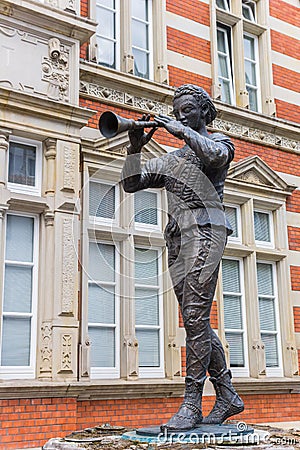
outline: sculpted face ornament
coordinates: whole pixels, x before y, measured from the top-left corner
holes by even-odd
[[[169,221],[164,232],[168,253],[168,264],[173,286],[181,311],[186,332],[186,374],[184,399],[178,411],[161,429],[171,431],[181,431],[193,429],[202,423],[211,424],[220,424],[229,417],[243,411],[244,407],[243,402],[236,392],[231,382],[231,373],[227,368],[223,347],[218,337],[211,328],[209,318],[218,276],[219,267],[228,236],[232,231],[224,213],[223,202],[224,183],[230,163],[234,155],[234,148],[229,138],[219,133],[208,134],[206,126],[216,118],[216,110],[209,96],[201,87],[188,84],[179,87],[175,92],[173,104],[175,119],[162,115],[154,117],[155,126],[146,134],[143,127],[132,129],[128,132],[130,143],[122,173],[122,184],[125,192],[135,192],[142,189],[153,188],[165,188],[167,193]],[[163,127],[172,135],[184,141],[184,146],[159,158],[150,159],[142,168],[140,154],[144,145],[148,143],[158,127]],[[202,411],[202,394],[207,371],[216,392],[216,403],[207,417],[203,418]],[[149,116],[143,116],[142,121],[149,121]]]

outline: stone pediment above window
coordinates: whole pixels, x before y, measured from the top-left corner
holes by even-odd
[[[121,159],[123,164],[123,160],[127,153],[127,146],[129,145],[129,141],[127,132],[121,133],[112,138],[108,139],[101,137],[100,132],[95,130],[87,130],[84,136],[82,136],[82,151],[85,155],[85,159],[89,159],[88,154],[93,156],[93,158],[110,158]],[[145,146],[142,151],[142,161],[153,158],[162,156],[167,153],[166,149],[155,141],[153,139]],[[95,138],[98,134],[99,138]]]
[[[297,187],[297,186],[289,184],[271,168],[258,156],[251,156],[232,164],[228,172],[227,181],[228,185],[238,184],[242,190],[259,190],[260,192],[264,191],[276,194],[276,195],[280,194],[286,196],[291,194]]]

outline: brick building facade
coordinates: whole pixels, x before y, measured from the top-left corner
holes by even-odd
[[[0,7],[0,206],[0,309],[0,449],[40,447],[47,439],[81,428],[107,422],[132,427],[163,423],[178,409],[184,389],[185,361],[184,330],[168,274],[163,232],[166,221],[166,197],[161,189],[126,195],[118,184],[128,142],[126,132],[111,139],[102,138],[97,127],[100,114],[107,109],[134,120],[143,114],[171,114],[174,88],[186,82],[200,85],[212,95],[219,114],[208,130],[229,134],[237,150],[224,188],[226,212],[234,230],[225,251],[211,317],[212,325],[222,340],[238,392],[242,395],[246,407],[239,419],[257,423],[300,421],[299,405],[300,323],[300,94],[299,90],[300,20],[298,0],[81,0],[2,0]],[[181,146],[181,142],[159,129],[144,151],[145,158],[156,157]],[[214,401],[212,385],[206,382],[204,412],[208,412]]]

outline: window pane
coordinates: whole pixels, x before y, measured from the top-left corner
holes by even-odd
[[[115,332],[114,328],[104,328],[89,327],[88,331],[91,342],[91,367],[115,367]]]
[[[273,275],[272,264],[258,263],[257,266],[257,272],[258,292],[259,296],[267,295],[272,296],[274,295],[273,279]]]
[[[264,333],[261,333],[261,338],[265,346],[266,367],[278,367],[279,365],[278,347],[277,340],[277,335],[272,334],[272,335]]]
[[[91,242],[89,248],[89,269],[88,274],[90,279],[97,281],[102,281],[113,282],[115,278],[115,246],[107,244],[95,243]]]
[[[258,106],[257,91],[256,89],[246,86],[247,92],[248,90],[249,98],[249,106],[250,110],[254,111],[258,111]]]
[[[254,211],[254,220],[255,236],[255,240],[260,241],[271,242],[270,229],[270,218],[269,214],[260,212]]]
[[[237,209],[233,207],[225,206],[225,213],[233,232],[231,235],[231,237],[238,237],[238,230],[237,213]]]
[[[90,216],[100,217],[104,218],[113,219],[115,214],[115,187],[107,184],[90,181],[89,186],[89,212]]]
[[[98,30],[99,35],[110,38],[114,39],[115,37],[115,13],[112,11],[107,10],[100,7],[98,7],[97,10],[96,15],[96,19],[99,25]]]
[[[111,8],[115,8],[115,0],[97,0],[97,5],[100,5],[105,6]]]
[[[229,77],[227,62],[227,57],[219,54],[218,58],[219,66],[219,74],[223,77],[228,79]]]
[[[233,367],[244,367],[245,363],[244,356],[244,351],[243,334],[241,333],[234,333],[226,332],[225,335],[227,341],[229,345],[230,357],[230,366]]]
[[[35,177],[36,155],[36,147],[17,143],[11,141],[9,148],[9,167],[8,180],[9,182],[19,184],[31,186],[35,186]]]
[[[223,102],[231,104],[232,103],[231,94],[231,86],[230,81],[226,81],[223,79],[219,79],[219,81],[221,85],[221,96]]]
[[[259,298],[259,309],[260,325],[260,329],[264,331],[275,331],[277,330],[276,323],[275,308],[274,299],[263,298]]]
[[[139,367],[160,367],[159,337],[159,330],[148,330],[136,329],[136,337],[138,341],[139,347]]]
[[[32,262],[33,258],[33,243],[34,223],[34,219],[29,217],[25,217],[12,215],[7,215],[7,227],[6,250],[6,260],[14,261],[27,262]]]
[[[242,312],[241,297],[237,296],[229,295],[224,295],[224,316],[225,328],[230,329],[243,329],[242,320]]]
[[[222,271],[223,287],[223,291],[225,292],[229,292],[240,293],[241,289],[240,284],[239,261],[234,260],[224,259],[222,262]]]
[[[227,0],[216,0],[216,3],[218,7],[225,10],[229,10],[228,4]]]
[[[103,38],[103,39],[98,37],[97,40],[98,45],[97,48],[97,61],[103,65],[107,67],[114,68],[116,67],[115,54],[115,50],[116,46],[115,42],[110,41]]]
[[[133,18],[132,25],[132,42],[133,46],[138,47],[145,50],[148,50],[149,46],[148,45],[148,26],[144,23],[137,21],[136,22]]]
[[[88,295],[88,319],[89,323],[115,324],[115,296],[114,287],[108,286],[101,287],[95,284],[89,284]]]
[[[136,75],[143,78],[149,78],[149,54],[140,50],[133,48],[132,51],[133,51],[134,61],[134,71],[135,75]]]
[[[219,29],[217,31],[217,41],[218,51],[223,53],[227,53],[225,38],[226,38],[226,32]]]
[[[24,312],[29,313],[31,312],[32,294],[32,267],[19,267],[7,265],[5,269],[4,296],[4,301],[3,312]]]
[[[244,35],[244,50],[245,58],[255,61],[255,55],[254,40],[252,37]]]
[[[148,0],[132,0],[131,5],[132,3],[132,15],[137,18],[147,21],[148,19]]]
[[[155,326],[159,325],[159,298],[157,290],[152,290],[148,289],[136,288],[135,293],[135,321],[136,325],[151,325]]]
[[[135,273],[136,283],[148,285],[158,285],[158,252],[155,250],[136,248],[135,251]]]
[[[246,60],[245,63],[245,67],[246,83],[253,85],[253,86],[257,86],[256,73],[256,68],[255,63],[253,63],[249,61]]]
[[[21,318],[5,317],[4,315],[3,320],[2,347],[1,362],[1,366],[30,366],[30,362],[31,318]]]
[[[158,225],[157,210],[157,194],[155,193],[143,191],[139,191],[134,194],[135,206],[135,222],[154,225]]]

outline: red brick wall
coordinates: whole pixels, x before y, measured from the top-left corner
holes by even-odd
[[[72,431],[105,423],[133,428],[161,424],[167,421],[176,411],[182,400],[181,398],[122,399],[95,401],[78,401],[74,398],[47,398],[43,399],[0,400],[1,413],[0,418],[0,449],[4,450],[42,446],[49,439],[55,437],[63,437]],[[261,395],[243,395],[245,406],[245,412],[233,418],[257,423],[282,421],[300,420],[300,411],[299,406],[300,394],[263,394]],[[206,416],[214,402],[214,397],[204,397],[203,411]]]
[[[210,64],[211,62],[210,46],[210,42],[206,40],[200,38],[178,30],[173,28],[167,27],[167,48],[172,51],[200,60],[206,62]]]
[[[277,99],[275,99],[277,117],[285,119],[293,122],[300,123],[300,106],[293,104]]]
[[[214,329],[218,329],[218,314],[217,301],[214,300],[212,304],[212,307],[210,317],[211,327]]]
[[[6,450],[11,448],[34,447],[41,445],[49,439],[53,437],[62,437],[76,429],[76,421],[77,407],[75,398],[44,398],[42,399],[30,399],[0,400],[0,449]]]
[[[292,195],[288,197],[287,201],[286,206],[287,211],[293,212],[300,213],[300,191],[296,190],[298,191],[294,191]]]
[[[300,228],[288,226],[288,233],[289,249],[292,250],[296,251],[300,251]]]
[[[294,316],[294,328],[295,332],[300,332],[300,307],[295,307],[293,308]]]
[[[209,26],[210,22],[209,5],[198,0],[166,0],[166,7],[167,11],[168,11],[186,18],[200,23]]]
[[[281,0],[271,0],[270,3],[270,14],[274,17],[291,24],[295,26],[300,27],[300,21],[299,8]]]
[[[286,35],[274,30],[271,30],[271,42],[272,50],[274,50],[278,52],[294,58],[297,54],[299,58],[300,52],[300,41],[297,39]]]
[[[274,84],[285,88],[299,93],[300,91],[300,75],[299,73],[277,65],[273,64],[272,69],[273,67],[273,78]]]
[[[290,266],[291,281],[292,289],[293,290],[300,291],[300,266]]]

